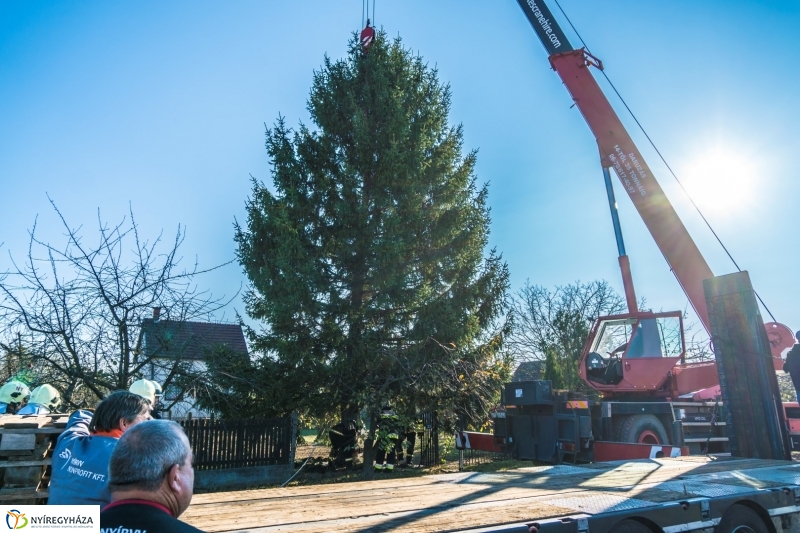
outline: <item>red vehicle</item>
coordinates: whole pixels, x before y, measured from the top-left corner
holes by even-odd
[[[495,435],[489,448],[506,450],[523,459],[560,460],[566,455],[585,460],[598,459],[596,441],[646,444],[658,447],[669,444],[684,446],[693,453],[728,453],[728,438],[720,407],[720,383],[716,362],[687,363],[682,312],[653,313],[639,311],[618,217],[610,173],[613,169],[670,267],[708,334],[712,332],[703,281],[715,277],[638,149],[592,75],[592,68],[603,70],[602,62],[583,48],[574,49],[542,0],[517,0],[546,49],[552,67],[560,77],[597,140],[617,243],[628,313],[598,318],[591,330],[580,359],[580,375],[589,386],[601,393],[602,401],[594,403],[569,392],[551,392],[543,382],[510,383],[505,389],[504,410],[496,413]],[[774,369],[782,368],[781,352],[794,343],[792,332],[779,323],[767,323],[766,330],[772,350]],[[793,406],[785,410],[793,430],[800,428],[800,409]],[[480,441],[481,437],[473,434],[471,441]],[[619,459],[618,448],[610,454]]]

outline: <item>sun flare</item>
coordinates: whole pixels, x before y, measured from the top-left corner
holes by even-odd
[[[741,207],[751,200],[754,192],[754,185],[756,177],[756,166],[746,155],[722,148],[715,148],[699,155],[693,159],[685,168],[682,179],[683,184],[694,202],[702,209],[719,213],[735,213],[734,209]]]

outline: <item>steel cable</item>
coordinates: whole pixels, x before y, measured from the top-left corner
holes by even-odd
[[[702,219],[726,254],[740,273],[742,270],[709,222],[666,160],[663,155],[630,108],[604,70],[600,70],[604,77],[648,141],[679,186]],[[581,36],[560,4],[558,0],[554,1],[587,52],[591,53],[591,51]],[[778,322],[758,293],[754,290],[755,295],[774,322]]]

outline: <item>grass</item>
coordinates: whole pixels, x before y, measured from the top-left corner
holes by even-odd
[[[433,467],[420,467],[398,468],[391,472],[370,472],[366,476],[360,463],[353,469],[323,470],[316,466],[311,465],[311,460],[287,486],[292,487],[348,483],[379,480],[416,478],[429,475],[458,472],[458,462],[449,462]],[[531,461],[506,460],[467,466],[462,470],[466,472],[497,472],[539,465]],[[251,490],[276,488],[280,485],[256,485],[244,487],[236,490]],[[199,491],[196,493],[207,492],[214,491]]]
[[[540,462],[516,460],[506,460],[502,461],[497,461],[489,463],[484,463],[471,466],[465,466],[463,471],[476,472],[495,472],[511,470],[521,468],[536,466],[541,466],[545,464]]]
[[[326,470],[322,471],[316,467],[309,468],[309,463],[287,486],[303,486],[323,484],[357,482],[374,480],[414,478],[429,475],[458,472],[458,462],[451,462],[431,467],[420,467],[396,468],[391,472],[370,472],[365,475],[362,464],[358,464],[356,468],[350,469]],[[505,460],[465,466],[462,471],[467,472],[497,472],[526,467],[537,466],[541,464],[531,461]]]

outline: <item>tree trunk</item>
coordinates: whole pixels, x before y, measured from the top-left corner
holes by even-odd
[[[363,471],[365,479],[374,479],[374,466],[375,448],[374,446],[377,422],[377,418],[373,413],[370,417],[370,425],[367,437],[364,444],[363,461]]]

